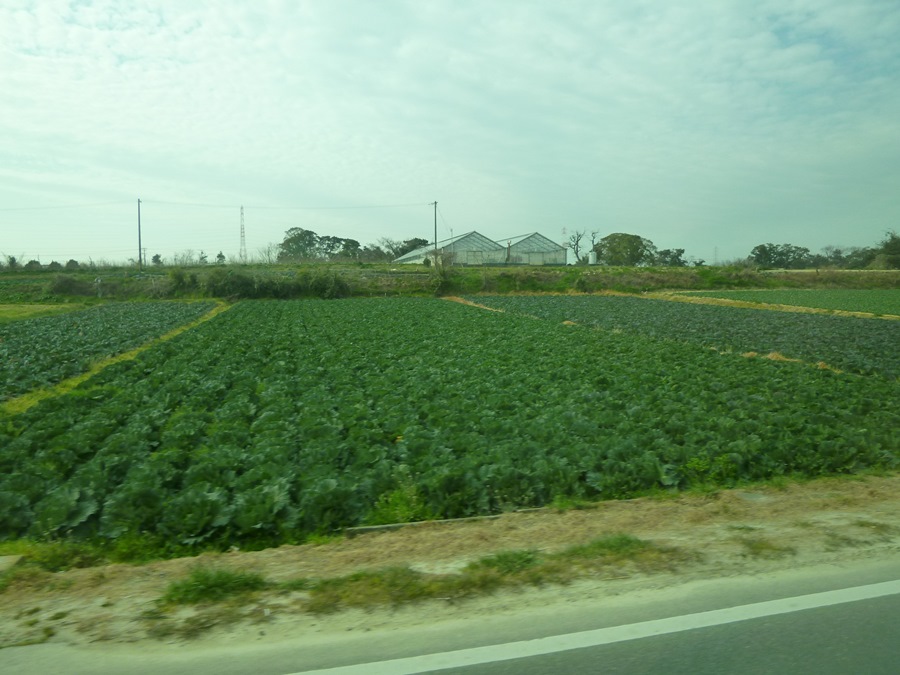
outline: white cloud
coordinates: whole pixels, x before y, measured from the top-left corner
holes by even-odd
[[[773,2],[451,2],[447,1],[221,2],[206,8],[184,2],[6,2],[0,10],[0,175],[0,207],[144,197],[164,201],[348,206],[437,200],[456,232],[477,228],[496,236],[539,228],[554,236],[563,227],[635,232],[710,259],[714,245],[735,258],[762,240],[779,238],[814,248],[830,243],[869,245],[896,221],[900,208],[889,187],[900,178],[900,47],[900,8],[892,2],[785,1]],[[293,223],[363,240],[430,235],[428,214],[402,210],[261,212],[257,233],[276,239]],[[17,229],[27,212],[0,212],[0,248],[40,250],[45,240]],[[215,227],[222,214],[197,208],[190,216],[198,227]],[[181,242],[176,225],[159,233]]]

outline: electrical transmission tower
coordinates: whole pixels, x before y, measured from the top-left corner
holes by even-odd
[[[246,263],[247,256],[246,249],[245,231],[244,210],[243,206],[241,204],[240,211],[240,243],[239,258],[241,263]]]

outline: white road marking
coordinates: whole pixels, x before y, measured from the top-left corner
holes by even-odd
[[[407,675],[534,656],[643,638],[696,629],[891,595],[900,593],[900,580],[886,582],[750,604],[723,609],[543,638],[377,662],[310,671],[302,671],[304,675]]]

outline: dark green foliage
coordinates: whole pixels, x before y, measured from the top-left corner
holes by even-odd
[[[607,330],[665,340],[677,340],[715,349],[766,354],[773,352],[814,363],[822,361],[833,367],[869,375],[876,374],[895,380],[900,374],[900,321],[876,321],[854,317],[821,315],[681,303],[635,297],[496,297],[471,298],[482,304],[511,312],[561,322],[566,320]]]
[[[87,280],[74,277],[70,275],[60,274],[55,277],[50,283],[48,288],[49,292],[59,295],[76,296],[91,296],[97,293],[95,286]]]
[[[153,303],[111,303],[76,312],[17,321],[0,325],[0,401],[41,386],[47,386],[86,371],[94,361],[121,353],[138,346],[180,325],[197,318],[213,307],[212,303],[157,302]]]
[[[171,286],[171,291],[173,295],[177,296],[190,294],[198,289],[198,278],[196,273],[186,271],[180,268],[169,269],[168,275]]]
[[[602,265],[634,267],[634,266],[655,264],[657,257],[657,251],[652,241],[638,235],[622,233],[613,233],[602,238],[594,245],[593,249],[597,256],[597,262]],[[675,254],[670,250],[665,251],[665,260],[656,264],[669,265],[673,258],[680,260],[684,250],[680,248],[681,254]]]
[[[711,297],[748,302],[787,305],[853,312],[865,312],[881,315],[900,315],[900,289],[839,289],[817,290],[804,289],[802,290],[750,290],[707,292],[691,292],[691,297]]]
[[[172,550],[270,545],[383,519],[469,516],[549,504],[557,497],[598,500],[713,483],[725,486],[791,474],[816,476],[898,466],[900,411],[896,381],[724,354],[687,341],[674,341],[664,325],[655,336],[629,330],[595,331],[508,313],[494,313],[438,299],[247,301],[130,361],[111,366],[74,391],[0,423],[0,538],[24,536],[162,542]]]
[[[240,271],[217,268],[205,277],[203,284],[206,295],[234,299],[254,299],[271,298],[278,299],[315,298],[332,299],[348,297],[353,293],[350,285],[344,277],[333,272],[319,271],[313,273],[308,271],[292,272],[281,275],[265,275],[253,276]]]
[[[265,589],[271,586],[260,574],[202,567],[198,567],[191,572],[188,578],[171,584],[162,598],[163,604],[195,604],[203,602],[218,602],[234,596]]]
[[[809,249],[790,244],[776,244],[768,243],[758,245],[751,251],[749,259],[762,268],[801,269],[808,267],[812,264],[812,257]]]

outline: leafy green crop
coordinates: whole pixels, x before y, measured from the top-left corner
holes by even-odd
[[[787,312],[685,303],[626,296],[545,296],[541,297],[494,296],[471,298],[482,304],[507,311],[559,322],[570,321],[608,330],[664,340],[678,340],[716,349],[767,354],[774,351],[788,357],[813,362],[822,361],[831,366],[852,372],[895,379],[900,376],[900,321]]]
[[[20,320],[0,325],[0,401],[29,391],[37,387],[50,385],[88,370],[92,362],[127,351],[163,334],[169,330],[199,317],[213,307],[213,303],[154,302],[150,303],[112,303],[62,315]]]
[[[811,289],[807,290],[753,290],[693,292],[689,295],[696,297],[710,297],[758,303],[777,304],[833,310],[864,312],[883,315],[887,314],[900,315],[900,289]]]
[[[589,331],[512,314],[495,313],[435,299],[396,298],[325,301],[248,301],[128,361],[112,365],[68,395],[46,400],[20,415],[0,419],[0,537],[154,539],[180,547],[267,546],[369,522],[383,522],[389,513],[404,517],[461,517],[547,504],[559,496],[577,499],[618,498],[653,489],[765,479],[780,475],[849,473],[871,467],[897,467],[900,444],[900,411],[897,382],[715,352],[695,344],[626,333]]]

